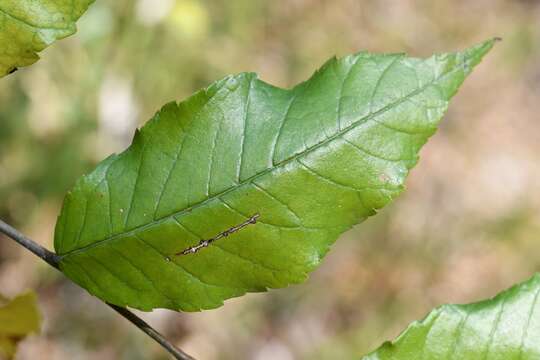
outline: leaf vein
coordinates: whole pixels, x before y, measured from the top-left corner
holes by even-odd
[[[126,216],[124,223],[124,229],[126,229],[132,209],[134,200],[136,196],[137,187],[141,174],[141,170],[143,166],[143,162],[144,154],[146,146],[146,142],[143,143],[143,147],[141,150],[141,154],[139,160],[139,164],[137,170],[135,181],[135,182],[131,196],[129,208],[128,208]]]
[[[153,217],[152,217],[155,222],[156,219],[156,215],[157,213],[167,186],[171,178],[173,172],[176,166],[181,153],[186,138],[185,134],[182,134],[182,139],[175,154],[170,170],[169,170],[165,181],[160,191],[160,192],[154,212]]]
[[[526,324],[523,330],[519,351],[518,360],[521,360],[523,357],[523,350],[525,343],[526,337],[527,339],[531,319],[537,304],[540,293],[540,286],[539,288],[536,292],[528,315]]]
[[[246,101],[244,116],[243,124],[243,128],[241,142],[239,161],[237,173],[237,177],[236,181],[237,183],[241,182],[242,174],[242,165],[244,161],[245,149],[244,150],[245,144],[246,134],[248,118],[249,114],[249,110],[251,94],[252,90],[253,78],[252,76],[249,83],[245,103]]]

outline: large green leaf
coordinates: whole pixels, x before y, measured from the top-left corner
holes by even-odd
[[[37,54],[56,40],[64,38],[76,32],[76,22],[94,0],[0,0],[0,78],[20,67],[31,65],[40,58]]]
[[[5,358],[11,359],[15,354],[17,343],[30,333],[39,331],[41,321],[37,305],[36,297],[33,291],[19,296],[9,301],[0,295],[0,359]]]
[[[307,81],[289,90],[280,89],[258,80],[255,74],[245,73],[220,80],[181,103],[168,103],[135,135],[132,146],[121,154],[108,157],[90,174],[81,178],[66,198],[55,230],[55,248],[60,257],[60,267],[70,278],[103,300],[144,310],[160,307],[192,311],[220,306],[226,298],[301,282],[319,263],[339,234],[373,214],[400,193],[407,173],[416,164],[418,150],[434,132],[452,97],[471,70],[492,47],[494,39],[462,52],[440,55],[423,60],[396,54],[379,55],[365,52],[329,61]],[[209,239],[257,215],[259,220],[217,241],[195,253],[176,255],[205,239]]]
[[[489,300],[466,305],[445,305],[433,311],[422,321],[413,323],[393,342],[387,342],[379,349],[364,358],[364,360],[408,360],[412,359],[425,360],[448,360],[452,359],[467,360],[527,360],[540,359],[540,275],[536,274],[533,278],[506,291]]]

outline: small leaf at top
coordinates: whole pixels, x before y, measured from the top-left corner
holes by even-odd
[[[492,47],[494,39],[462,52],[436,55],[427,59],[410,58],[402,54],[372,54],[365,52],[329,61],[307,81],[287,90],[271,86],[249,73],[226,77],[182,102],[166,104],[135,136],[132,144],[124,153],[108,157],[90,174],[82,177],[65,199],[55,230],[55,247],[60,259],[60,268],[73,280],[98,297],[113,304],[147,310],[158,308],[193,311],[218,307],[228,298],[302,282],[319,263],[339,234],[372,215],[400,193],[409,170],[416,164],[420,148],[434,132],[448,105],[449,100],[472,69]],[[208,244],[204,241],[228,234]],[[256,223],[245,224],[257,214]],[[238,231],[227,231],[244,224]]]
[[[13,72],[19,67],[31,65],[40,58],[37,54],[55,41],[73,34],[76,30],[76,22],[94,0],[0,0],[0,78]]]
[[[492,299],[466,305],[445,305],[434,310],[422,321],[412,323],[394,342],[387,342],[371,354],[362,359],[367,360],[408,360],[412,359],[441,360],[459,359],[464,360],[535,360],[540,359],[540,273],[529,280],[501,293]]]
[[[10,301],[0,295],[0,359],[10,359],[15,355],[17,344],[20,341],[26,336],[32,333],[39,331],[41,320],[37,304],[36,295],[32,291],[25,294],[20,295]]]

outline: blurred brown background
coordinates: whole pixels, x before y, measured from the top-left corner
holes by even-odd
[[[0,217],[15,225],[50,249],[55,220],[64,194],[78,178],[109,153],[120,151],[129,144],[135,128],[146,121],[167,101],[181,99],[229,73],[254,71],[271,84],[289,87],[306,78],[329,57],[364,50],[383,52],[405,52],[417,56],[461,49],[496,35],[504,38],[467,81],[454,100],[439,131],[422,151],[421,161],[408,180],[408,191],[375,217],[342,236],[324,262],[304,285],[231,299],[220,309],[198,313],[155,312],[141,315],[189,353],[200,359],[356,359],[388,338],[393,338],[412,320],[421,318],[433,307],[446,302],[468,302],[490,296],[540,269],[539,233],[540,218],[540,0],[371,0],[276,0],[272,1],[132,0],[97,0],[79,23],[79,33],[43,51],[41,62],[0,80]],[[10,296],[28,288],[37,289],[45,320],[43,332],[24,341],[17,359],[168,359],[161,348],[98,301],[7,239],[0,239],[0,292]]]

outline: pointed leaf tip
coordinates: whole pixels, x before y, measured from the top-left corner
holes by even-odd
[[[473,67],[479,63],[484,57],[488,53],[489,53],[496,43],[502,41],[502,38],[494,37],[481,43],[465,51],[473,60],[471,64]]]

